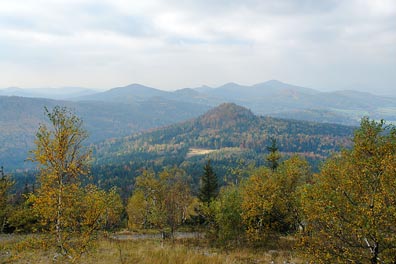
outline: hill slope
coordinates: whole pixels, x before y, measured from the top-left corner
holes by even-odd
[[[228,102],[213,109],[198,118],[148,132],[140,133],[123,138],[105,141],[94,146],[94,159],[93,170],[96,180],[109,185],[121,182],[120,186],[132,188],[134,177],[139,174],[140,168],[152,168],[157,171],[167,166],[178,166],[184,169],[192,176],[196,184],[201,173],[203,164],[206,158],[211,158],[220,179],[230,176],[229,168],[235,168],[242,160],[246,167],[249,162],[257,165],[264,164],[265,160],[266,146],[270,145],[270,138],[276,138],[279,143],[279,148],[284,155],[298,154],[306,157],[311,160],[314,164],[342,148],[349,145],[355,127],[330,124],[324,124],[302,121],[287,120],[268,117],[256,116],[248,109]]]
[[[152,99],[141,102],[125,103],[92,101],[76,102],[34,98],[14,97],[0,96],[0,165],[4,166],[8,170],[12,169],[30,167],[31,163],[23,163],[27,156],[28,152],[33,146],[35,135],[39,124],[46,121],[44,114],[44,105],[50,109],[56,105],[65,106],[75,110],[76,114],[83,119],[85,128],[89,131],[89,142],[96,142],[115,137],[125,136],[137,132],[153,128],[171,124],[175,122],[186,120],[204,112],[208,107],[203,105],[188,103]]]
[[[171,92],[161,90],[136,84],[115,88],[108,91],[75,98],[71,101],[62,101],[33,98],[11,97],[4,96],[0,98],[0,164],[10,168],[24,167],[23,161],[26,157],[26,151],[32,147],[34,135],[39,123],[43,121],[43,106],[64,105],[75,109],[77,114],[83,119],[90,134],[91,142],[128,135],[137,132],[166,125],[196,117],[212,107],[225,102],[233,102],[251,109],[255,114],[266,115],[282,118],[354,125],[358,124],[362,116],[368,116],[374,119],[383,119],[396,122],[396,99],[377,96],[371,94],[352,91],[344,91],[325,93],[311,89],[283,83],[273,80],[250,86],[246,86],[230,83],[217,88],[201,87],[194,89],[187,88]],[[73,92],[91,92],[76,88]],[[19,89],[14,89],[14,92],[24,92]]]
[[[276,138],[283,152],[313,153],[323,156],[327,156],[345,146],[349,144],[349,139],[354,131],[354,127],[332,124],[325,124],[303,121],[289,120],[258,116],[254,115],[250,110],[232,103],[224,103],[195,119],[147,132],[135,134],[130,136],[101,143],[96,146],[96,156],[107,159],[113,156],[127,155],[135,151],[145,149],[149,150],[154,146],[159,145],[178,146],[185,149],[190,147],[220,149],[226,147],[238,147],[246,149],[252,149],[258,152],[265,152],[265,148],[272,138]]]

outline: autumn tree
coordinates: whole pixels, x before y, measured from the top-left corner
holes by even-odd
[[[163,199],[163,186],[161,186],[159,179],[153,171],[144,170],[136,179],[134,192],[128,201],[127,207],[128,221],[128,227],[132,229],[159,227],[165,222]]]
[[[149,228],[151,223],[149,222],[150,206],[151,204],[148,198],[142,190],[135,189],[135,190],[129,199],[127,205],[126,210],[128,217],[128,228],[133,230],[143,228]]]
[[[14,182],[9,175],[5,175],[3,167],[1,165],[0,172],[0,233],[3,233],[8,223],[8,220],[10,216],[11,211],[12,212],[10,204],[10,193],[9,193],[11,188],[14,184]]]
[[[234,185],[229,185],[221,189],[217,198],[211,203],[210,208],[213,213],[214,217],[214,225],[215,223],[214,231],[218,242],[225,244],[232,242],[234,244],[240,244],[242,240],[245,230],[242,217],[242,197],[241,192],[238,186]]]
[[[318,175],[313,178],[314,184],[307,186],[303,192],[302,201],[306,225],[306,230],[302,237],[303,246],[305,246],[305,252],[311,257],[322,263],[396,263],[396,230],[395,226],[396,214],[396,129],[385,125],[383,121],[377,122],[364,118],[359,129],[355,132],[353,149],[344,151],[327,161]]]
[[[284,161],[280,164],[275,174],[277,185],[280,191],[280,195],[276,198],[278,206],[282,216],[282,224],[280,229],[277,229],[283,233],[292,233],[303,227],[303,218],[301,210],[300,197],[300,189],[312,179],[312,172],[311,167],[307,160],[295,155]]]
[[[161,184],[164,188],[163,200],[167,226],[171,229],[171,234],[173,235],[175,228],[185,222],[194,212],[194,207],[197,203],[195,199],[192,197],[191,192],[186,173],[182,170],[177,168],[173,168],[171,169],[166,169],[159,175]]]
[[[36,147],[32,152],[32,161],[37,162],[40,172],[38,179],[40,187],[32,198],[34,201],[34,207],[40,215],[43,225],[48,226],[51,232],[54,232],[56,239],[56,244],[61,254],[67,254],[68,248],[67,242],[69,241],[68,229],[76,224],[74,215],[76,206],[79,202],[79,197],[78,197],[80,185],[80,177],[88,174],[88,167],[87,165],[89,152],[83,148],[82,142],[87,138],[87,133],[82,127],[82,121],[65,108],[55,107],[52,112],[45,108],[51,127],[41,124],[36,135]]]
[[[274,206],[277,189],[277,187],[270,177],[271,171],[267,168],[263,167],[255,170],[245,183],[242,189],[242,195],[243,199],[242,204],[242,214],[243,220],[247,228],[248,237],[250,241],[259,241],[269,235],[270,225],[269,212]]]
[[[305,183],[310,174],[310,168],[307,161],[295,156],[281,163],[276,171],[263,167],[256,169],[242,187],[242,217],[247,229],[248,239],[253,242],[264,242],[271,238],[275,238],[282,234],[295,232],[301,222],[301,217],[299,211],[299,206],[297,193],[298,187]]]
[[[109,228],[118,223],[123,207],[120,196],[117,193],[115,188],[113,188],[107,192],[99,188],[91,183],[83,188],[79,188],[78,200],[77,204],[73,208],[72,215],[69,216],[73,219],[74,225],[67,229],[69,236],[75,234],[77,235],[78,239],[74,236],[74,240],[66,241],[68,248],[69,254],[73,256],[77,256],[86,251],[91,243],[95,238],[95,233],[96,231],[105,227]]]
[[[131,228],[157,228],[164,229],[165,227],[170,228],[172,234],[177,226],[185,222],[194,212],[193,208],[196,201],[191,194],[187,176],[183,170],[175,168],[166,169],[157,175],[151,171],[144,171],[141,175],[136,178],[135,190],[128,202],[127,211],[129,219],[128,226]]]
[[[219,189],[217,177],[212,168],[210,158],[206,163],[204,167],[204,172],[201,178],[200,188],[199,191],[199,196],[198,196],[201,202],[206,203],[204,204],[209,205],[210,202],[217,197]]]
[[[37,230],[38,224],[38,217],[33,209],[32,202],[28,200],[33,191],[34,193],[34,188],[30,188],[26,182],[22,192],[23,193],[16,193],[12,206],[12,210],[9,216],[8,221],[9,228],[15,233],[23,232],[26,233],[31,233]]]
[[[33,204],[29,199],[29,194],[22,194],[22,200],[20,203],[13,206],[12,211],[8,219],[9,225],[13,232],[17,233],[20,232],[28,233],[36,231],[39,225],[38,221],[39,217],[33,208]]]
[[[54,234],[55,243],[61,256],[68,256],[73,259],[79,256],[86,248],[87,243],[91,240],[93,232],[97,229],[103,215],[108,208],[108,202],[103,200],[106,196],[104,192],[92,186],[81,187],[81,178],[89,173],[88,163],[89,151],[84,147],[83,142],[87,137],[87,133],[82,127],[82,121],[66,108],[56,107],[51,111],[44,109],[49,120],[49,127],[45,124],[41,124],[36,135],[35,148],[32,152],[31,160],[36,162],[39,170],[38,181],[40,185],[36,192],[29,197],[29,202],[33,203],[33,209],[37,214],[44,229],[48,230]]]

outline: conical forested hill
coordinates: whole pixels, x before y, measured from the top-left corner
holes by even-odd
[[[289,155],[296,154],[304,156],[314,163],[321,160],[344,147],[349,147],[354,128],[347,126],[263,117],[254,115],[250,110],[232,103],[225,103],[209,111],[198,118],[177,124],[143,133],[136,134],[123,138],[106,141],[94,146],[94,155],[95,159],[93,169],[95,177],[109,181],[114,181],[133,178],[141,168],[151,168],[155,170],[160,170],[166,166],[178,166],[187,170],[194,178],[198,178],[205,159],[211,158],[219,176],[224,177],[231,168],[242,161],[246,163],[264,164],[266,148],[270,143],[271,138],[275,138],[283,155]]]
[[[195,119],[151,131],[113,140],[109,140],[95,146],[95,156],[103,160],[125,157],[136,152],[146,151],[155,153],[157,149],[164,149],[207,148],[217,150],[228,147],[237,147],[243,149],[251,149],[260,153],[265,151],[265,147],[269,144],[271,138],[277,139],[281,151],[289,153],[303,153],[327,156],[343,147],[348,146],[355,127],[332,124],[324,124],[312,122],[281,119],[276,118],[256,116],[250,110],[232,103],[225,103],[209,111],[205,114]]]

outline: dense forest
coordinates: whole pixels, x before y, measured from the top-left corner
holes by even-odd
[[[1,261],[13,262],[28,247],[54,253],[53,260],[63,262],[82,262],[100,235],[123,228],[135,232],[161,232],[163,239],[173,239],[178,228],[198,231],[205,234],[205,240],[214,247],[231,248],[242,245],[265,250],[276,241],[286,241],[303,262],[308,261],[323,263],[392,263],[396,262],[394,219],[396,208],[396,165],[396,127],[363,118],[360,127],[355,131],[351,142],[347,140],[348,130],[341,132],[337,126],[294,123],[290,121],[256,117],[250,111],[232,104],[225,104],[192,121],[124,139],[134,138],[138,144],[140,139],[148,144],[122,145],[118,140],[114,146],[120,151],[138,148],[147,154],[140,160],[156,158],[137,171],[129,194],[116,187],[103,188],[102,179],[90,177],[90,150],[83,142],[88,137],[81,120],[66,108],[55,107],[52,111],[47,110],[48,123],[39,127],[31,159],[38,164],[37,185],[26,185],[22,193],[14,193],[14,178],[1,170],[0,187],[0,213],[1,233],[38,233],[33,238],[9,244],[0,244],[1,248],[10,253],[0,256]],[[211,148],[202,165],[197,165],[197,175],[191,175],[182,166],[187,154],[190,165],[195,163],[196,154],[184,150],[180,163],[171,164],[168,155],[179,150],[175,146],[182,145],[183,136],[189,147]],[[244,162],[240,157],[255,156],[256,150],[240,146],[251,144],[242,136],[245,130],[259,127],[263,137],[260,142],[263,154],[261,164]],[[284,135],[284,130],[299,136],[309,130],[313,136],[326,135],[323,141],[291,154],[299,141],[310,142],[311,138]],[[302,153],[308,152],[319,147],[319,155],[329,155],[316,174]],[[217,155],[229,160],[228,168],[222,178],[213,158]],[[102,151],[113,146],[108,142],[95,150],[96,162],[103,162],[107,158]],[[155,136],[162,136],[172,143],[170,148],[159,149]],[[208,136],[230,135],[230,140],[216,143]],[[340,141],[351,147],[338,150],[328,146]],[[118,167],[115,157],[111,155],[115,174]],[[124,163],[120,174],[132,169]],[[179,139],[170,133],[175,130],[182,135]],[[154,155],[154,151],[164,155],[161,161]],[[123,162],[130,153],[124,152],[120,157]],[[117,177],[108,177],[117,184]],[[292,141],[287,145],[285,137]],[[120,248],[120,262],[123,262]]]
[[[284,159],[292,155],[298,155],[308,160],[314,172],[318,171],[320,164],[328,157],[344,148],[350,147],[354,127],[331,124],[323,124],[312,122],[289,120],[257,116],[247,109],[238,105],[227,103],[213,109],[195,119],[146,132],[137,133],[126,137],[106,140],[100,143],[89,145],[92,151],[91,168],[91,174],[94,183],[105,189],[109,189],[115,186],[120,188],[123,199],[127,199],[133,190],[136,177],[141,174],[141,169],[151,169],[157,173],[168,167],[176,166],[186,171],[192,178],[191,188],[195,193],[199,184],[199,176],[207,159],[211,159],[221,184],[229,182],[235,182],[237,177],[235,173],[239,167],[258,166],[266,165],[265,156],[267,152],[266,147],[270,144],[271,139],[275,139]],[[21,190],[26,184],[30,186],[35,183],[34,169],[13,175],[17,180],[17,187]]]
[[[222,184],[234,181],[236,176],[234,172],[236,167],[257,166],[266,165],[265,156],[267,152],[266,147],[275,138],[279,148],[285,158],[296,154],[307,159],[316,172],[322,161],[334,153],[351,146],[351,138],[355,128],[347,126],[271,118],[254,115],[250,110],[234,104],[228,103],[215,108],[195,119],[149,132],[141,133],[119,139],[108,140],[93,146],[93,155],[92,174],[96,182],[100,182],[101,186],[108,188],[115,185],[120,186],[127,197],[133,188],[134,178],[139,175],[142,168],[151,169],[158,173],[165,167],[177,166],[192,176],[194,192],[197,188],[202,168],[208,158],[212,160],[212,164],[215,169]]]

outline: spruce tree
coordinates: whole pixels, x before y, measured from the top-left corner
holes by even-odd
[[[210,202],[217,197],[218,193],[218,189],[219,189],[217,177],[215,173],[214,174],[210,159],[205,163],[204,169],[204,173],[201,178],[201,184],[199,192],[199,197],[200,201],[209,205]]]
[[[269,168],[273,171],[275,171],[279,165],[279,161],[281,157],[277,143],[277,142],[275,138],[271,138],[271,145],[266,147],[269,152],[269,153],[266,158]]]

